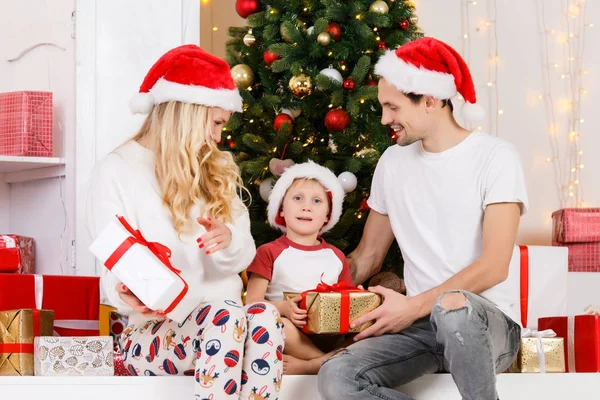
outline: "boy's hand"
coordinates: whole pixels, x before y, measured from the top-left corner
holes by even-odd
[[[161,311],[155,311],[151,310],[140,301],[138,297],[133,294],[124,284],[120,283],[116,285],[116,290],[123,301],[129,305],[133,310],[140,313],[146,317],[151,319],[156,318],[162,319],[166,318],[165,314]]]
[[[227,248],[230,244],[232,239],[232,234],[230,229],[222,221],[209,218],[198,217],[197,222],[203,226],[204,226],[207,231],[204,235],[197,239],[200,248],[205,250],[207,254],[211,254],[219,250]]]
[[[299,308],[298,304],[302,299],[301,295],[291,299],[287,301],[286,316],[296,327],[301,328],[306,325],[307,311]]]

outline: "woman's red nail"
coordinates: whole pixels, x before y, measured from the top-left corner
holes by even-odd
[[[122,288],[123,291],[128,291],[128,289],[123,283]]]
[[[198,243],[202,241],[202,238],[198,238],[197,241]]]
[[[213,219],[209,217],[208,220],[211,221]]]
[[[200,244],[199,247],[199,248],[203,248],[204,246],[204,244]]]
[[[206,254],[210,254],[210,251],[206,251]]]

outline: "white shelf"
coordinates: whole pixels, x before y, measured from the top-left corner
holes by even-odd
[[[57,157],[34,157],[8,156],[0,155],[0,180],[6,183],[10,183],[49,178],[65,176],[64,159]]]

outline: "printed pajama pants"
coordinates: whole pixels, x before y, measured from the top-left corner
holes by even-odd
[[[195,399],[209,400],[230,399],[257,400],[267,399],[276,400],[281,386],[283,364],[282,357],[284,344],[283,323],[275,307],[267,303],[254,303],[242,308],[237,301],[227,300],[202,304],[181,325],[169,319],[150,320],[139,326],[129,325],[120,337],[125,364],[132,375],[187,375],[196,377]]]

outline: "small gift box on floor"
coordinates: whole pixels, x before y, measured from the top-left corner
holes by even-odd
[[[170,261],[170,250],[165,246],[159,243],[146,240],[140,231],[135,229],[122,217],[116,217],[100,234],[89,248],[94,255],[149,308],[155,310],[163,310],[168,317],[179,323],[183,323],[192,311],[202,300],[202,288],[190,288],[182,273],[173,266]]]
[[[0,235],[0,272],[31,274],[35,273],[35,256],[34,239],[32,238],[16,235]]]
[[[565,337],[564,357],[567,361],[566,372],[600,372],[600,317],[599,313],[592,309],[587,309],[588,314],[572,316],[561,316],[540,318],[538,325],[541,329],[552,329],[559,335]]]
[[[114,362],[113,341],[110,336],[94,337],[62,337],[43,336],[35,338],[35,350],[34,354],[35,376],[112,376],[114,372]]]
[[[519,352],[510,372],[533,373],[565,373],[564,342],[564,338],[560,337],[556,337],[556,333],[551,330],[539,331],[525,329],[522,335]]]
[[[0,93],[0,154],[15,156],[32,156],[51,157],[53,153],[53,92],[35,91],[19,91],[17,92]]]
[[[553,222],[552,242],[553,246],[563,246],[569,248],[569,272],[600,272],[600,208],[568,208],[556,211],[552,214]]]
[[[52,335],[53,331],[53,311],[47,310],[40,310],[23,309],[19,310],[0,311],[0,376],[34,376],[34,337],[42,335]]]
[[[307,311],[307,323],[303,329],[304,333],[319,334],[334,334],[357,333],[371,326],[373,322],[367,322],[350,330],[351,321],[377,308],[382,302],[380,295],[364,290],[338,284],[331,285],[319,284],[315,291],[307,291],[300,293],[284,292],[284,299],[288,300],[299,296],[303,297],[299,307]]]
[[[42,309],[54,311],[54,326],[56,333],[62,336],[98,336],[100,286],[98,277],[69,276],[57,275],[0,274],[0,310],[27,309]]]

